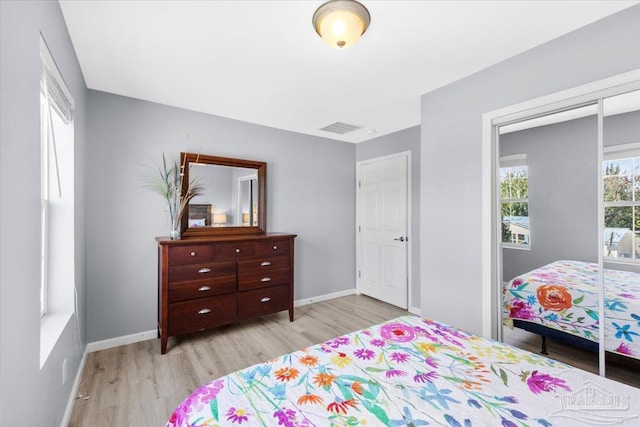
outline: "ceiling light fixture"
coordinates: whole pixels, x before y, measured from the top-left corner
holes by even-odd
[[[356,43],[362,34],[364,34],[370,23],[370,15],[367,9],[360,3],[354,0],[330,0],[320,6],[315,12],[312,19],[313,24],[316,31],[320,36],[329,46],[340,49],[349,47]]]

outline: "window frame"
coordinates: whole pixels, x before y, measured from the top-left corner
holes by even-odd
[[[608,202],[604,200],[605,195],[603,190],[603,211],[604,213],[608,207],[632,207],[632,227],[631,231],[632,237],[632,242],[631,246],[632,250],[631,257],[615,257],[607,255],[607,248],[605,248],[603,257],[605,261],[626,264],[631,264],[636,265],[640,264],[640,251],[637,246],[640,238],[636,233],[640,233],[640,228],[636,229],[635,219],[636,215],[640,215],[640,196],[636,200],[635,182],[635,178],[632,182],[632,201],[610,201]],[[603,147],[603,162],[601,166],[603,173],[603,186],[606,178],[604,172],[605,164],[613,160],[622,160],[631,159],[633,167],[631,173],[634,178],[634,171],[637,166],[640,171],[640,141]],[[604,242],[604,236],[601,236],[602,239],[601,244],[606,245]],[[602,224],[605,230],[608,228],[606,224]],[[638,176],[640,181],[640,172]]]
[[[500,241],[501,247],[503,248],[523,250],[531,250],[532,241],[531,236],[530,210],[529,197],[529,171],[526,154],[517,154],[513,155],[503,156],[499,158],[499,172],[498,181],[501,186],[502,181],[500,177],[504,168],[526,167],[527,177],[527,198],[502,198],[502,194],[500,190],[500,213],[502,212],[502,208],[505,203],[526,203],[529,222],[529,228],[528,241],[525,243],[514,243],[513,241],[507,242]],[[511,239],[513,240],[514,233],[511,233]]]
[[[77,313],[75,250],[75,149],[74,100],[41,34],[40,35],[40,89],[39,93],[40,113],[40,154],[41,170],[40,215],[41,219],[40,232],[41,241],[40,254],[40,368],[42,369],[71,318]]]

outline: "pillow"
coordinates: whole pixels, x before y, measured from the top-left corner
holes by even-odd
[[[204,227],[205,225],[205,219],[189,219],[188,222],[188,226],[191,227]]]

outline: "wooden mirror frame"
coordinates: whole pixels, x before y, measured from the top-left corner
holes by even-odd
[[[212,165],[256,169],[257,173],[257,183],[258,205],[257,226],[201,227],[188,227],[189,209],[188,205],[181,220],[181,234],[183,238],[202,237],[210,237],[224,235],[249,235],[262,234],[266,233],[266,162],[206,155],[180,152],[180,164],[184,166],[184,172],[182,193],[185,193],[190,179],[189,174],[191,164],[207,164]]]

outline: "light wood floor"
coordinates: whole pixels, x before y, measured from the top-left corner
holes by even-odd
[[[173,410],[196,388],[216,378],[257,363],[328,340],[337,336],[406,314],[406,311],[368,297],[355,295],[295,308],[295,321],[290,323],[286,312],[179,338],[170,338],[167,354],[160,356],[160,340],[156,339],[91,353],[88,355],[78,392],[82,397],[76,399],[70,423],[72,427],[129,426],[164,426]]]
[[[130,426],[140,427],[163,426],[176,406],[196,388],[216,378],[266,360],[322,342],[340,335],[406,314],[404,310],[367,297],[354,295],[296,308],[294,322],[290,323],[286,312],[179,338],[169,338],[168,354],[160,355],[160,341],[156,339],[96,352],[89,354],[78,391],[83,396],[76,399],[70,423],[71,427]],[[597,371],[596,355],[583,354],[579,351],[548,339],[548,349],[551,357],[593,372]],[[540,348],[539,337],[520,330],[509,331],[505,329],[507,343],[538,353]],[[615,366],[609,364],[608,371],[614,379],[640,387],[640,369],[619,364]]]
[[[599,367],[598,362],[598,354],[588,350],[574,347],[552,339],[547,339],[546,344],[547,347],[548,357],[593,373],[598,374]],[[630,358],[607,353],[605,371],[608,378],[636,387],[640,387],[640,361]],[[541,348],[541,339],[538,335],[516,328],[512,330],[505,327],[503,330],[505,343],[521,348],[534,353],[539,353]]]

